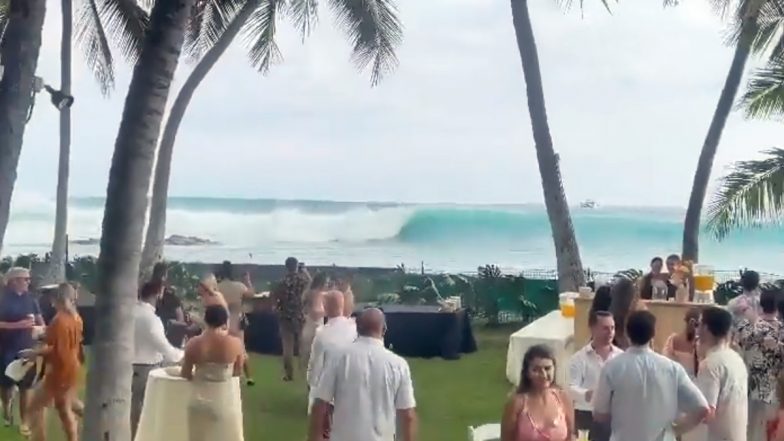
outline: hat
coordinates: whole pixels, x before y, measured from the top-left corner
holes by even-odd
[[[35,366],[34,362],[21,359],[16,359],[8,365],[5,371],[5,375],[9,378],[18,383],[18,382],[22,381],[29,371]]]
[[[30,272],[27,268],[21,267],[11,267],[6,273],[4,277],[5,284],[12,279],[21,278],[30,278]]]

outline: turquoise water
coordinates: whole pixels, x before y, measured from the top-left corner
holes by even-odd
[[[170,247],[167,251],[168,258],[213,262],[226,259],[267,264],[281,262],[291,254],[312,265],[391,266],[399,264],[418,268],[422,262],[429,270],[470,271],[481,265],[493,263],[508,269],[549,269],[555,266],[550,230],[543,207],[531,205],[505,206],[420,205],[383,203],[355,203],[320,201],[289,201],[262,199],[172,198],[170,202],[168,234],[196,236],[217,241],[219,245],[200,247]],[[644,268],[652,256],[664,256],[680,249],[683,209],[662,208],[600,207],[593,210],[574,208],[572,214],[585,266],[598,271],[609,271],[631,267]],[[777,273],[782,273],[784,231],[779,226],[736,233],[720,243],[705,235],[702,239],[702,261],[723,269],[746,267]],[[37,201],[14,207],[4,253],[43,252],[50,246],[54,207],[52,201]],[[103,203],[102,198],[78,198],[71,200],[69,234],[72,239],[99,238]],[[96,254],[97,246],[71,245],[71,254]]]

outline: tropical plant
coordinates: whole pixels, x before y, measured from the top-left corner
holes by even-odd
[[[528,9],[528,0],[511,0],[513,22],[526,85],[528,107],[543,190],[545,205],[552,232],[555,250],[559,288],[562,292],[569,291],[575,292],[585,284],[585,276],[568,204],[562,182],[558,155],[554,149],[547,116],[538,52]],[[606,0],[601,1],[607,6]]]
[[[737,162],[730,172],[721,179],[720,186],[708,206],[708,219],[705,227],[718,239],[722,239],[735,229],[761,226],[767,224],[780,222],[784,213],[784,149],[775,148],[765,151],[767,158]]]
[[[734,33],[731,41],[735,46],[734,55],[710,125],[703,144],[695,173],[684,223],[682,259],[699,262],[699,236],[702,212],[714,160],[725,124],[732,110],[739,86],[742,80],[748,58],[754,50],[764,51],[774,43],[775,37],[779,34],[781,21],[774,18],[781,13],[777,12],[784,4],[782,0],[719,0],[714,2],[718,7],[721,14],[725,15],[731,10],[734,14],[733,19]],[[776,54],[782,51],[781,43],[776,43]]]
[[[186,24],[194,0],[160,0],[154,2],[139,59],[135,67],[126,99],[109,175],[98,264],[98,278],[95,307],[95,338],[93,342],[87,381],[84,439],[91,440],[105,439],[126,441],[130,439],[129,414],[131,388],[133,343],[133,309],[137,296],[137,281],[144,227],[147,209],[147,194],[150,183],[159,133],[174,73],[177,67],[183,44]]]
[[[191,57],[199,60],[178,94],[169,113],[161,140],[156,167],[149,222],[143,251],[140,278],[146,278],[156,261],[162,259],[166,226],[166,212],[173,151],[178,130],[195,91],[237,36],[243,33],[252,66],[262,73],[267,73],[272,63],[282,58],[275,40],[277,19],[283,13],[291,17],[304,39],[315,25],[318,17],[318,0],[214,0],[200,2],[191,16],[186,49]],[[359,68],[370,67],[371,85],[375,85],[397,65],[395,50],[402,40],[402,26],[393,0],[328,0],[336,15],[338,25],[345,30],[353,47],[353,59]]]
[[[10,214],[10,204],[17,175],[17,168],[21,152],[26,124],[33,104],[34,80],[41,45],[42,33],[46,9],[46,0],[7,0],[0,16],[0,22],[5,22],[3,37],[0,43],[0,65],[4,66],[0,82],[0,251],[2,251],[4,237]]]
[[[114,61],[109,43],[110,39],[119,44],[126,58],[133,62],[138,58],[141,43],[148,21],[147,13],[131,0],[109,2],[101,10],[95,0],[81,0],[76,18],[77,41],[82,45],[87,66],[91,69],[104,95],[108,95],[114,86]],[[68,192],[71,133],[71,110],[69,105],[60,109],[60,146],[59,153],[55,224],[51,258],[45,279],[51,283],[66,281],[67,249]],[[73,13],[73,0],[61,0],[61,80],[60,91],[67,96],[71,95],[71,81],[74,14]]]

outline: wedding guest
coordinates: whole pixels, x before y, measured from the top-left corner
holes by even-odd
[[[212,305],[206,308],[204,315],[205,328],[202,334],[191,339],[186,346],[182,361],[181,376],[191,381],[191,398],[188,407],[188,423],[189,441],[243,441],[243,425],[236,423],[242,420],[240,397],[235,395],[235,390],[222,384],[241,374],[246,359],[244,343],[229,332],[229,311],[220,305]]]
[[[681,332],[670,335],[666,341],[661,354],[682,365],[692,379],[696,378],[700,358],[697,351],[696,335],[700,317],[700,309],[696,307],[688,309],[684,317],[684,327]]]
[[[351,275],[347,274],[337,280],[337,289],[344,294],[344,315],[347,317],[351,317],[354,312],[355,306],[355,299],[351,284],[352,284],[352,279]]]
[[[216,277],[210,273],[203,276],[197,288],[197,292],[205,309],[210,306],[215,305],[222,306],[228,310],[228,304],[222,293],[218,289],[218,283]]]
[[[322,327],[324,323],[325,311],[324,299],[326,288],[329,282],[326,273],[320,272],[315,275],[312,280],[309,289],[307,289],[303,297],[303,305],[305,313],[305,321],[302,331],[302,337],[300,347],[300,357],[304,366],[309,366],[311,351],[317,330]],[[341,309],[341,316],[343,312]]]
[[[45,441],[45,432],[44,409],[53,402],[60,419],[67,441],[77,441],[77,425],[73,409],[82,407],[77,397],[77,386],[84,358],[83,345],[83,323],[75,307],[76,291],[69,283],[62,283],[58,288],[52,301],[57,312],[47,329],[42,347],[24,352],[24,358],[33,361],[38,357],[43,357],[45,365],[43,381],[35,390],[28,409],[28,414],[32,422],[32,441]]]
[[[743,290],[741,294],[728,302],[727,308],[734,316],[736,323],[745,318],[762,313],[760,304],[761,296],[759,288],[760,282],[760,275],[755,271],[747,270],[741,275],[740,284]]]
[[[150,282],[160,283],[165,287],[162,295],[156,306],[156,313],[163,322],[167,338],[171,344],[177,347],[181,347],[185,338],[188,325],[183,305],[181,300],[173,287],[169,286],[167,282],[168,276],[168,265],[164,262],[159,262],[155,264]]]
[[[32,330],[34,326],[44,326],[39,304],[29,292],[31,278],[28,268],[15,267],[8,270],[4,277],[5,283],[5,288],[0,299],[0,398],[2,402],[4,422],[7,427],[13,425],[12,408],[12,399],[15,386],[19,392],[20,433],[24,436],[30,435],[26,411],[29,406],[29,391],[35,379],[35,370],[31,369],[21,381],[17,382],[5,375],[5,371],[8,365],[17,358],[20,351],[31,349],[35,344]]]
[[[147,380],[150,372],[165,363],[171,364],[179,362],[182,358],[183,352],[169,343],[166,337],[162,321],[155,315],[155,307],[162,293],[163,287],[160,283],[148,282],[142,287],[138,301],[133,312],[134,316],[134,349],[131,406],[131,421],[132,437],[135,436],[143,404]]]
[[[641,297],[643,299],[650,300],[653,296],[653,288],[655,284],[665,285],[662,274],[663,260],[662,258],[657,256],[652,259],[650,263],[650,271],[642,278]]]
[[[711,409],[711,415],[707,422],[707,441],[746,441],[747,437],[746,431],[748,412],[748,374],[744,361],[737,352],[730,347],[730,333],[732,325],[732,318],[730,313],[721,308],[711,306],[702,309],[698,332],[699,341],[705,352],[706,356],[700,367],[697,377],[697,384],[706,398]]]
[[[678,268],[681,266],[682,262],[680,256],[676,254],[672,254],[666,258],[665,263],[669,277],[667,281],[666,281],[668,289],[668,299],[675,298],[679,287],[676,283],[673,283],[672,277],[678,272]]]
[[[612,344],[615,333],[615,326],[612,314],[606,311],[595,311],[589,317],[589,324],[591,332],[591,341],[570,358],[569,375],[570,380],[569,389],[571,397],[574,401],[576,426],[579,430],[590,430],[588,438],[592,441],[608,441],[610,435],[606,425],[596,424],[592,417],[592,398],[599,379],[600,372],[605,363],[616,356],[624,352]]]
[[[625,352],[608,361],[602,370],[597,388],[593,396],[593,416],[599,422],[610,423],[612,432],[611,439],[627,441],[646,440],[674,441],[676,436],[681,435],[681,427],[690,427],[692,421],[701,421],[708,415],[709,409],[705,398],[697,387],[690,379],[682,366],[652,350],[650,344],[655,334],[656,317],[648,311],[636,311],[627,316],[626,329],[631,346]],[[679,419],[681,411],[687,415]]]
[[[611,294],[611,287],[608,285],[602,285],[597,288],[592,302],[589,314],[594,312],[603,311],[610,311],[611,303],[612,299]]]
[[[616,331],[614,344],[618,347],[624,350],[630,346],[630,342],[626,334],[626,320],[628,316],[636,310],[640,310],[646,307],[640,302],[639,293],[636,283],[628,279],[620,279],[614,283],[611,289],[611,299],[610,311],[613,315],[616,327]]]
[[[356,322],[351,319],[343,316],[344,296],[340,291],[330,291],[324,297],[324,306],[328,319],[326,325],[319,329],[315,336],[307,371],[307,379],[310,389],[308,409],[309,414],[315,399],[315,393],[329,354],[333,353],[355,341],[357,337]]]
[[[309,441],[325,441],[325,427],[331,408],[330,403],[334,403],[331,433],[331,441],[388,441],[394,439],[402,441],[415,441],[417,433],[416,405],[409,367],[407,361],[383,347],[383,338],[386,328],[384,316],[380,310],[374,308],[363,311],[357,322],[358,339],[329,358],[317,386],[310,421]],[[401,427],[396,434],[396,423]]]
[[[294,348],[301,342],[301,333],[304,322],[304,315],[302,297],[310,282],[310,278],[305,270],[301,268],[296,258],[290,257],[285,261],[286,274],[271,294],[278,314],[280,334],[283,352],[282,358],[284,373],[283,381],[289,382],[293,380],[294,376],[293,360],[294,354]]]
[[[571,398],[555,384],[556,370],[556,360],[551,350],[546,345],[536,345],[529,348],[524,355],[522,370],[520,375],[521,381],[516,391],[507,401],[501,423],[501,441],[572,441],[576,434],[574,426],[574,414]]]
[[[774,405],[776,381],[784,365],[781,349],[778,342],[784,328],[777,316],[776,293],[772,291],[764,291],[759,298],[759,307],[762,313],[758,316],[741,320],[736,331],[737,343],[748,369],[749,383],[749,407],[747,441],[764,441],[766,436],[766,424],[775,411]]]
[[[244,300],[253,297],[254,293],[252,284],[249,273],[245,273],[243,282],[235,281],[233,267],[230,261],[224,261],[220,270],[219,275],[218,291],[222,293],[226,302],[229,314],[229,332],[240,340],[244,345],[245,337],[245,331],[248,325],[247,318],[244,313]],[[255,383],[252,377],[248,360],[246,356],[243,368],[247,386],[253,386]]]

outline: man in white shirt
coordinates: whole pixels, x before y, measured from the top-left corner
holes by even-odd
[[[171,345],[166,337],[163,323],[156,314],[156,305],[163,292],[164,286],[158,282],[149,282],[144,285],[140,292],[139,300],[134,310],[134,326],[135,330],[133,367],[132,390],[131,419],[132,439],[135,435],[144,401],[144,395],[148,376],[150,372],[165,363],[174,364],[182,361],[183,351]]]
[[[383,347],[383,338],[386,327],[383,313],[377,309],[368,309],[363,312],[357,322],[358,337],[356,341],[328,358],[317,387],[315,395],[316,400],[312,410],[309,441],[325,441],[324,430],[330,410],[330,403],[334,402],[334,409],[330,441],[416,441],[416,424],[415,401],[409,367],[406,361]],[[400,433],[396,433],[396,420],[400,426]]]
[[[354,342],[357,338],[356,324],[354,320],[343,315],[344,301],[343,293],[335,290],[327,293],[324,298],[324,307],[328,322],[317,331],[313,341],[311,355],[307,368],[307,379],[310,390],[308,408],[308,415],[315,400],[315,392],[329,353],[334,352]]]
[[[729,343],[733,317],[727,310],[716,307],[707,307],[702,310],[698,334],[701,347],[705,349],[706,356],[698,371],[697,384],[705,396],[712,411],[707,421],[708,433],[707,441],[747,441],[748,403],[748,372],[743,358],[731,348]],[[684,424],[680,431],[684,432],[692,427]]]
[[[632,345],[627,351],[607,362],[602,370],[597,388],[593,395],[594,417],[598,422],[611,422],[612,441],[675,441],[679,433],[676,421],[683,413],[687,416],[680,421],[702,421],[709,413],[707,401],[681,365],[653,351],[649,345],[655,334],[656,317],[648,311],[635,311],[628,317],[626,327],[627,335]]]
[[[592,397],[599,380],[601,370],[607,361],[622,353],[621,349],[612,344],[615,334],[615,325],[613,315],[606,311],[593,311],[589,317],[589,324],[591,332],[591,342],[573,355],[570,360],[569,369],[569,391],[574,402],[576,422],[578,430],[590,430],[588,438],[592,441],[608,441],[610,433],[605,424],[594,423],[592,416]]]

